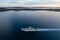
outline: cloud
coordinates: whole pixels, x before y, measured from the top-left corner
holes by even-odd
[[[14,3],[15,1],[15,3],[19,1],[20,0],[0,0],[0,3]]]
[[[60,2],[60,0],[50,0],[53,1]]]
[[[23,4],[49,4],[56,3],[60,3],[60,0],[22,0],[18,1],[18,3]]]

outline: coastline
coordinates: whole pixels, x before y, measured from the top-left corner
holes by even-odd
[[[12,7],[14,8],[11,7],[9,8],[0,8],[0,11],[11,11],[9,10],[18,11],[40,11],[38,10],[45,11],[59,11],[60,13],[60,9],[56,9],[58,8],[54,9],[46,8],[23,8],[25,7],[20,8],[18,7],[16,8]]]

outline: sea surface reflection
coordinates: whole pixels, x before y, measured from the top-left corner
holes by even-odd
[[[5,12],[0,12],[0,40],[60,40],[60,31],[48,31],[34,32],[25,32],[21,31],[21,28],[32,26],[31,27],[39,28],[43,29],[41,28],[51,28],[55,29],[53,28],[57,29],[60,28],[60,12],[46,11],[7,11]]]

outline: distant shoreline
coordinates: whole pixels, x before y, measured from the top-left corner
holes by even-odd
[[[14,9],[10,8],[12,9],[0,8],[0,12],[3,11],[11,11],[9,10],[18,11],[35,11],[39,10],[44,11],[59,11],[60,13],[60,9],[36,9],[30,8],[32,9],[28,8],[22,8],[18,9],[16,8]]]

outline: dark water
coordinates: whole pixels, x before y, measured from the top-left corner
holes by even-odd
[[[21,28],[26,27],[33,26],[31,27],[42,28],[60,28],[60,12],[46,11],[7,11],[5,12],[0,12],[0,40],[60,40],[60,31],[48,31],[34,32],[24,32],[20,30]]]

